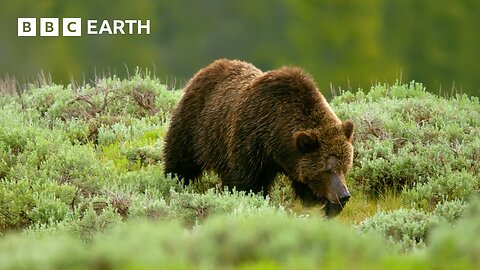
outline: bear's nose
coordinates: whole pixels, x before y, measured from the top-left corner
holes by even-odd
[[[339,200],[342,206],[344,206],[349,200],[351,196],[349,195],[351,194],[347,194],[339,198]]]

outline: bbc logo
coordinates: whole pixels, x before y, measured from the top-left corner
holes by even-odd
[[[59,36],[59,18],[40,18],[39,22],[40,36]],[[62,18],[62,36],[81,36],[82,31],[81,26],[81,18]],[[18,18],[18,36],[26,37],[27,36],[37,36],[37,18]]]
[[[37,27],[39,30],[39,35],[42,36],[52,37],[57,36],[82,36],[82,18],[62,18],[62,33],[60,34],[60,18],[41,18],[38,20],[35,18],[18,18],[18,36],[20,37],[37,36]],[[115,19],[111,21],[107,20],[97,21],[99,20],[86,20],[86,35],[100,35],[104,34],[109,35],[117,35],[150,34],[150,20],[144,20],[146,21],[132,19],[122,20]]]

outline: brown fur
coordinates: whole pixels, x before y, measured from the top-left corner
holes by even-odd
[[[172,116],[164,151],[165,173],[171,173],[187,181],[198,178],[204,170],[213,170],[219,174],[223,185],[241,190],[258,192],[263,190],[267,192],[275,176],[279,173],[283,173],[291,179],[297,195],[307,203],[315,203],[325,199],[339,205],[338,195],[333,193],[329,178],[333,174],[340,177],[341,184],[346,188],[344,178],[352,164],[353,150],[351,142],[353,131],[353,124],[348,120],[342,123],[336,116],[308,74],[299,68],[285,67],[267,72],[263,72],[250,64],[234,60],[217,60],[197,73],[186,86],[184,95]]]

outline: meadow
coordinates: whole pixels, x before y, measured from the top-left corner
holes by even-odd
[[[215,173],[206,173],[201,181],[184,187],[177,179],[164,175],[162,167],[162,151],[170,113],[182,95],[182,91],[172,89],[146,72],[138,72],[129,78],[105,77],[86,84],[57,85],[43,79],[19,89],[14,82],[2,81],[0,89],[0,269],[367,269],[478,269],[480,262],[480,201],[477,197],[480,189],[480,102],[478,98],[451,93],[440,96],[427,92],[421,83],[378,84],[367,90],[339,91],[329,103],[340,118],[356,122],[354,165],[347,178],[352,197],[344,210],[335,220],[324,219],[321,207],[305,208],[294,197],[286,176],[278,176],[269,196],[223,190]]]

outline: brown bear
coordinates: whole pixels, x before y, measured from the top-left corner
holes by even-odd
[[[240,191],[267,192],[277,174],[282,173],[289,177],[296,195],[307,205],[325,202],[325,212],[328,217],[337,216],[350,198],[350,194],[346,185],[345,177],[352,165],[353,155],[352,139],[354,124],[348,120],[341,122],[334,113],[316,86],[312,78],[301,69],[292,67],[285,67],[267,72],[263,72],[251,64],[240,61],[223,59],[216,61],[199,71],[186,85],[183,97],[172,115],[169,129],[166,138],[164,152],[164,173],[175,175],[187,182],[200,177],[203,171],[214,170],[219,176],[223,185]]]

